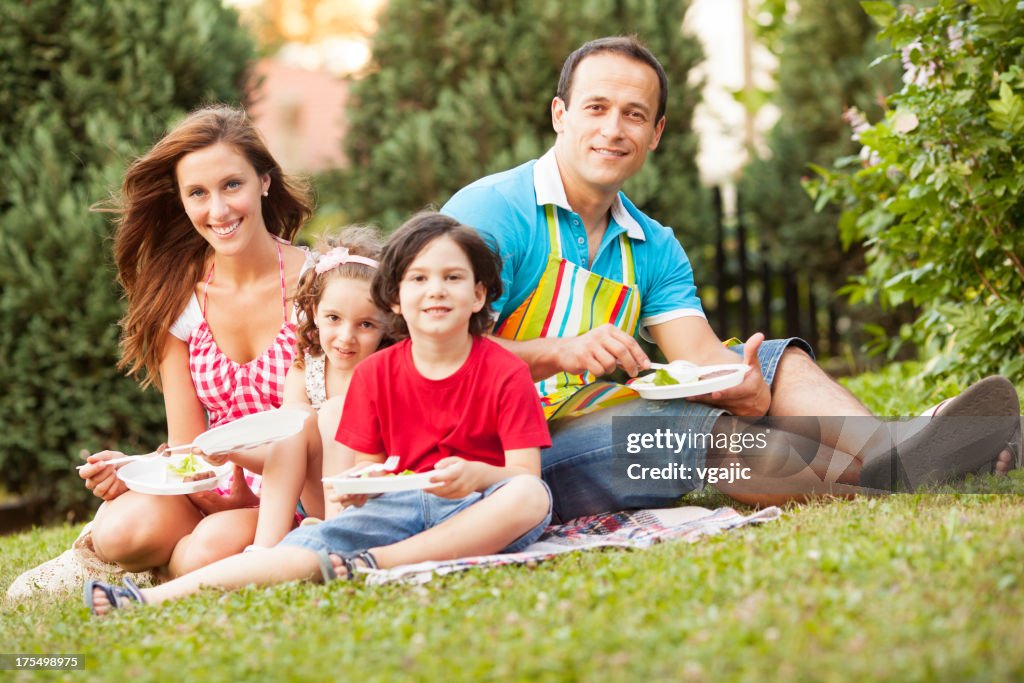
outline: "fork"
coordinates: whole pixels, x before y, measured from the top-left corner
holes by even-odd
[[[189,443],[166,448],[162,450],[158,450],[147,454],[129,455],[101,462],[110,465],[119,464],[144,459],[148,459],[157,456],[167,456],[175,452],[189,450],[193,447],[193,443]],[[79,470],[89,465],[98,463],[86,463],[75,468]]]

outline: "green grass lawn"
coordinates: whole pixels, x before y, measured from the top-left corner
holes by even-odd
[[[967,483],[974,494],[917,494],[791,506],[780,521],[734,531],[695,543],[669,542],[644,551],[593,551],[560,557],[534,566],[470,571],[417,586],[370,587],[338,582],[329,585],[291,584],[224,595],[213,591],[161,608],[144,608],[100,620],[89,617],[79,597],[6,607],[0,620],[0,652],[81,653],[86,658],[86,671],[18,673],[13,680],[351,680],[410,680],[791,681],[1023,681],[1024,675],[1024,496],[997,492],[1024,491],[1024,472],[1002,479],[984,478]],[[68,548],[79,527],[58,527],[0,538],[0,589],[5,589],[18,573]],[[724,497],[708,494],[685,501],[710,507],[729,504]]]

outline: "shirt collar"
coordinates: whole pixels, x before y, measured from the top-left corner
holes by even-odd
[[[553,146],[543,156],[539,158],[534,166],[534,182],[537,204],[541,206],[553,204],[567,211],[573,211],[567,200],[564,186],[559,171]],[[616,223],[625,229],[629,238],[645,242],[645,235],[641,226],[628,212],[623,205],[620,194],[617,193],[611,207],[611,214]]]

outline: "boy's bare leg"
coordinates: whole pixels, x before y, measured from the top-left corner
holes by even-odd
[[[425,561],[435,561],[497,553],[541,522],[546,516],[549,503],[548,493],[538,479],[527,476],[517,476],[492,494],[458,513],[441,524],[402,541],[386,546],[369,549],[381,569]],[[336,573],[343,577],[345,570],[337,556],[332,555],[331,559]]]
[[[297,580],[317,578],[321,576],[319,559],[315,552],[303,548],[281,547],[258,552],[234,555],[155,587],[142,589],[142,594],[147,603],[155,604],[188,596],[204,588],[216,587],[226,590],[235,590],[249,585],[266,586]],[[109,603],[101,590],[94,588],[93,595],[95,610],[101,616],[110,610]]]

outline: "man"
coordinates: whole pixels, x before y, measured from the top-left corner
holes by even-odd
[[[551,107],[555,146],[540,159],[477,181],[455,195],[441,210],[492,238],[504,259],[503,296],[494,304],[498,315],[494,338],[529,363],[552,428],[554,446],[544,454],[544,477],[553,490],[557,520],[621,508],[667,505],[702,482],[690,480],[669,492],[623,487],[614,460],[612,417],[668,417],[689,430],[710,432],[736,429],[719,416],[858,416],[877,426],[864,406],[817,367],[808,344],[799,339],[765,341],[760,332],[735,349],[725,348],[704,318],[688,259],[671,231],[640,212],[619,190],[657,147],[664,129],[668,79],[656,58],[633,38],[611,36],[586,43],[566,59]],[[721,491],[745,503],[767,504],[818,493],[856,494],[858,485],[883,488],[893,484],[889,433],[884,429],[842,429],[842,421],[815,424],[818,448],[808,467],[786,468],[783,477],[752,475],[750,479],[715,483]],[[702,366],[742,361],[753,368],[738,386],[689,400],[644,401],[623,386],[595,380],[621,366],[632,377],[651,364],[634,337],[637,332],[655,343],[669,360],[684,359]],[[1019,415],[1019,404],[1011,384],[1002,378],[990,378],[942,408],[945,415]],[[978,466],[957,465],[954,455],[923,466],[916,454],[949,436],[930,427],[901,455],[899,482],[913,483],[959,475]],[[724,466],[736,460],[736,454],[697,447],[680,451],[678,463],[689,467]],[[1011,454],[1001,450],[1010,437],[1002,428],[980,465],[1009,470]]]

